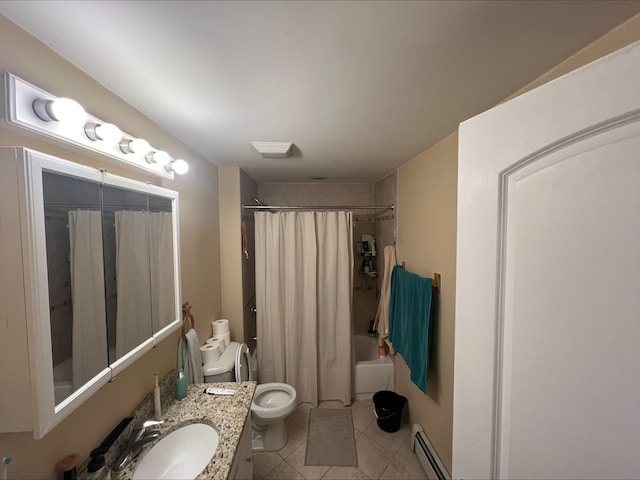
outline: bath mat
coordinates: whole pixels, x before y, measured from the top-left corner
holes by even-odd
[[[306,466],[350,466],[354,467],[358,466],[353,426],[351,408],[338,408],[334,409],[324,408],[310,409],[310,414],[305,462]]]

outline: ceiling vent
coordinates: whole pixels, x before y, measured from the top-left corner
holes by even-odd
[[[270,158],[281,159],[288,158],[292,156],[293,146],[293,142],[251,142],[255,149],[260,153],[263,158]]]

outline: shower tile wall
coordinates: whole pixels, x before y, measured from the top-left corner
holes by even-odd
[[[303,206],[371,205],[375,202],[375,188],[374,184],[360,183],[260,183],[258,187],[258,198],[264,203],[270,205]],[[356,333],[366,333],[369,327],[369,322],[374,319],[377,304],[376,297],[376,279],[364,276],[359,273],[363,258],[356,252],[355,241],[361,241],[363,234],[375,235],[375,217],[371,215],[364,215],[365,211],[354,211],[354,293],[353,298],[354,320],[354,329]]]
[[[362,273],[363,261],[366,259],[358,253],[357,248],[354,248],[354,294],[353,298],[354,318],[354,332],[357,334],[364,334],[369,330],[370,322],[374,321],[377,306],[376,285],[376,277],[370,277]],[[371,236],[375,235],[375,219],[373,215],[365,215],[354,213],[354,242],[361,242],[363,233]]]
[[[68,209],[64,208],[48,207],[45,211],[45,228],[47,244],[48,281],[49,293],[52,352],[53,367],[72,357],[72,331],[73,317],[71,295],[71,276],[69,262],[70,249],[68,225]]]
[[[246,237],[246,244],[247,256],[243,251],[242,264],[243,320],[243,329],[244,341],[252,352],[255,348],[257,342],[253,339],[257,336],[256,321],[256,316],[253,310],[255,307],[255,225],[253,213],[250,210],[242,211],[242,220]],[[253,204],[257,194],[257,184],[244,172],[240,169],[240,185],[241,205],[248,205]]]
[[[362,183],[316,183],[262,183],[258,185],[258,198],[266,204],[292,206],[311,206],[318,205],[322,206],[355,205],[367,205],[374,201],[374,184]]]
[[[383,252],[385,246],[396,246],[396,214],[397,210],[389,210],[376,215],[375,232],[379,253],[377,260],[377,270],[379,274],[377,278],[377,287],[379,293],[381,289],[384,267],[384,257]],[[397,174],[394,170],[375,184],[375,201],[376,205],[397,205]]]

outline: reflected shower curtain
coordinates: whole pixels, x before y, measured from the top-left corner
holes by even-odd
[[[73,312],[72,353],[72,376],[73,390],[77,389],[108,366],[103,256],[101,218],[101,211],[74,210],[68,212],[68,220],[70,247],[71,292]]]
[[[309,402],[315,405],[324,400],[341,400],[346,406],[351,403],[352,341],[352,289],[353,283],[352,212],[282,212],[276,213],[256,212],[255,216],[256,228],[256,286],[258,353],[258,362],[261,382],[282,382],[290,384],[296,389],[299,402]]]
[[[153,333],[157,332],[172,322],[179,318],[176,313],[175,296],[175,289],[173,257],[173,218],[171,212],[150,212],[149,217],[150,259],[152,321]]]
[[[148,213],[143,211],[115,211],[116,248],[116,273],[117,295],[116,330],[116,358],[120,358],[143,341],[151,337],[152,333],[151,316],[151,286],[149,247],[149,230]]]
[[[116,237],[117,310],[116,319],[116,355],[118,359],[165,326],[176,319],[173,254],[173,220],[170,212],[124,211],[115,211]],[[147,322],[130,320],[148,319]]]

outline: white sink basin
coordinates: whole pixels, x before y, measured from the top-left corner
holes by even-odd
[[[195,479],[209,463],[217,448],[219,441],[218,432],[211,426],[201,423],[194,423],[182,427],[161,438],[139,461],[133,473],[133,480],[166,479]]]

